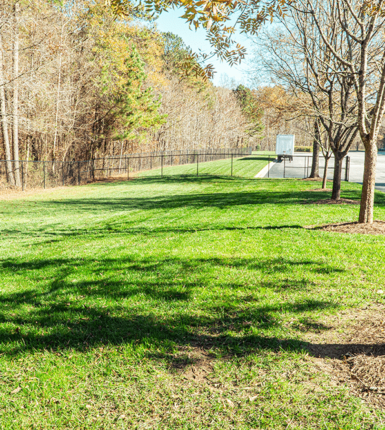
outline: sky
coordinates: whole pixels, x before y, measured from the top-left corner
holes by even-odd
[[[181,36],[185,43],[191,47],[194,52],[198,52],[199,49],[206,53],[210,53],[212,50],[206,38],[206,34],[205,30],[201,28],[196,31],[194,30],[190,30],[188,25],[185,20],[179,17],[184,13],[180,10],[169,10],[171,11],[162,13],[156,22],[158,29],[163,32],[171,32]],[[231,66],[215,57],[209,59],[209,63],[213,65],[216,71],[213,81],[216,86],[223,85],[227,75],[230,79],[233,78],[237,84],[241,83],[245,84],[247,81],[246,70],[247,72],[247,58],[239,65],[235,66]],[[238,34],[234,37],[236,41],[246,47],[247,51],[251,52],[251,45],[247,38],[243,35]]]

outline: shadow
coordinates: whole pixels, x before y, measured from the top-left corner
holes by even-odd
[[[144,211],[149,210],[156,210],[160,209],[167,210],[177,209],[182,207],[199,209],[204,208],[220,208],[222,209],[237,206],[270,204],[279,205],[294,205],[314,201],[314,194],[311,190],[296,191],[288,190],[276,191],[256,190],[233,192],[220,192],[180,194],[171,196],[163,194],[151,197],[130,197],[131,185],[136,181],[127,184],[127,197],[105,197],[59,200],[41,201],[38,205],[48,208],[76,208],[77,211],[92,212],[99,212],[105,210],[111,210],[122,211],[139,209]],[[361,190],[348,190],[342,192],[342,197],[354,200],[360,200]],[[385,193],[376,193],[376,205],[385,205]],[[322,198],[330,195],[330,192],[324,193],[319,191],[319,197]],[[255,182],[257,188],[261,188],[262,181],[250,180]],[[97,184],[97,186],[117,186],[109,183],[107,184]],[[154,181],[145,179],[144,183]],[[193,181],[194,182],[204,181],[204,179]],[[191,178],[188,182],[192,182]]]
[[[252,155],[254,156],[250,156],[242,158],[236,159],[236,161],[262,161],[260,160],[266,161],[270,159],[272,161],[277,158],[274,156],[260,156]]]
[[[18,354],[26,351],[75,349],[81,350],[107,344],[114,345],[128,344],[147,350],[148,357],[172,357],[175,349],[191,347],[209,351],[213,348],[229,356],[243,356],[263,349],[305,351],[311,349],[311,344],[298,340],[295,333],[285,337],[285,328],[279,315],[289,315],[301,320],[301,326],[294,327],[298,333],[317,329],[306,319],[308,313],[339,308],[335,302],[313,298],[297,299],[294,294],[289,301],[274,299],[273,303],[266,301],[266,291],[284,294],[299,291],[308,294],[321,288],[310,279],[314,273],[320,278],[344,272],[340,267],[308,258],[298,259],[273,258],[269,259],[220,257],[203,259],[192,256],[184,258],[144,258],[127,255],[116,259],[106,258],[98,251],[96,258],[50,258],[39,260],[4,259],[0,261],[0,272],[3,279],[11,279],[16,285],[19,278],[25,284],[27,279],[30,287],[18,287],[17,291],[2,292],[0,299],[0,354]],[[131,186],[136,183],[196,183],[214,180],[209,178],[140,179],[127,183],[127,197],[94,198],[50,201],[39,201],[37,211],[47,207],[81,211],[139,210],[216,207],[221,208],[263,204],[297,204],[305,199],[314,200],[314,192],[266,191],[262,189],[238,192],[146,197],[130,197]],[[36,236],[52,238],[45,243],[52,243],[55,236],[130,234],[152,234],[214,230],[281,230],[303,228],[298,225],[246,227],[221,226],[197,228],[162,227],[149,229],[130,226],[124,214],[99,228],[94,226],[83,230],[47,232],[43,227],[34,231]],[[3,230],[3,234],[33,235],[32,231]],[[253,281],[246,285],[243,276],[236,276],[248,270]],[[243,180],[249,182],[261,189],[265,181]],[[343,193],[345,198],[351,198],[359,191],[349,190]],[[218,177],[216,182],[231,182],[239,179]],[[118,183],[96,184],[96,186],[122,186]]]
[[[180,178],[162,179],[146,178],[128,182],[93,184],[92,186],[121,187],[120,196],[79,198],[52,200],[44,200],[37,202],[25,202],[19,212],[23,211],[30,216],[34,213],[39,213],[45,209],[54,211],[59,210],[68,217],[73,213],[95,213],[99,214],[103,212],[118,211],[123,213],[101,223],[96,223],[88,228],[76,229],[69,229],[60,224],[51,224],[49,230],[42,226],[29,227],[28,230],[21,229],[5,229],[1,230],[2,235],[37,237],[47,238],[46,242],[40,241],[39,243],[54,243],[65,237],[84,235],[106,237],[112,234],[151,235],[170,233],[191,233],[207,231],[244,231],[302,229],[302,225],[296,224],[247,226],[215,225],[211,223],[206,223],[191,227],[185,227],[181,225],[147,227],[139,226],[127,216],[130,211],[139,210],[144,211],[142,221],[146,216],[153,217],[152,211],[192,208],[197,209],[216,208],[224,210],[249,206],[257,207],[261,205],[301,205],[324,199],[329,199],[331,195],[330,191],[322,191],[315,193],[311,189],[302,191],[291,191],[290,189],[266,191],[263,187],[265,183],[271,185],[272,181],[282,185],[282,180],[241,180],[242,184],[252,184],[245,191],[242,187],[237,193],[231,187],[229,192],[206,192],[192,194],[158,195],[149,197],[137,196],[132,193],[132,187],[136,184],[174,183],[183,184],[196,183],[208,181],[218,185],[239,180],[227,177],[209,178]],[[361,190],[349,189],[344,189],[341,197],[356,200],[360,199]],[[375,196],[376,207],[385,205],[385,194],[377,192]],[[358,207],[344,206],[344,210],[358,210]],[[324,210],[323,206],[319,205],[319,210]],[[0,213],[6,214],[4,208]],[[254,218],[254,222],[258,222],[258,218]]]
[[[105,259],[101,262],[93,259],[68,259],[60,258],[23,262],[8,260],[0,262],[0,270],[3,276],[19,276],[31,279],[32,288],[2,294],[0,298],[0,353],[12,354],[43,349],[61,350],[70,348],[81,350],[100,345],[129,343],[136,347],[145,346],[149,355],[156,354],[160,346],[166,356],[175,349],[186,347],[200,348],[207,351],[214,348],[224,354],[237,356],[250,354],[260,349],[284,349],[304,350],[304,343],[294,339],[281,339],[269,333],[284,329],[279,314],[303,316],[310,312],[336,308],[337,304],[324,300],[308,299],[297,301],[268,303],[261,292],[271,289],[277,291],[283,286],[287,290],[309,290],[316,286],[306,279],[306,274],[314,273],[323,274],[342,270],[336,267],[308,259],[293,261],[282,259],[261,260],[254,258],[247,259],[239,258],[179,259],[175,258],[153,259],[135,259],[128,257],[116,259]],[[262,281],[254,286],[245,286],[243,281],[218,279],[217,273],[224,270],[238,270],[277,275],[276,280]],[[297,281],[299,267],[303,272],[303,277]],[[197,301],[197,296],[203,294],[205,298]],[[238,298],[239,291],[244,293]]]
[[[112,234],[117,235],[155,235],[172,233],[187,234],[209,231],[247,231],[299,229],[304,229],[304,227],[299,225],[265,226],[251,227],[252,226],[238,227],[219,226],[211,227],[187,227],[183,228],[163,227],[148,228],[142,227],[128,227],[126,222],[121,223],[117,222],[110,222],[104,226],[90,229],[86,228],[80,229],[73,231],[66,229],[61,230],[61,226],[52,231],[47,231],[44,227],[35,229],[34,231],[30,230],[27,231],[11,229],[3,229],[2,233],[12,238],[18,236],[26,235],[30,238],[34,238],[38,237],[49,238],[48,240],[44,240],[34,244],[28,244],[25,246],[40,246],[43,244],[47,244],[59,242],[69,237],[78,237],[82,235],[87,235],[100,238],[105,237],[111,237]],[[310,230],[308,227],[306,230]]]
[[[313,356],[321,358],[328,358],[344,360],[345,359],[357,355],[364,355],[374,357],[385,356],[385,343],[381,344],[360,344],[354,343],[342,344],[332,344],[330,343],[326,344],[306,343],[306,348]]]

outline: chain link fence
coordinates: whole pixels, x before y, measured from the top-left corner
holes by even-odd
[[[265,176],[271,178],[308,178],[312,167],[313,155],[301,155],[295,154],[292,156],[288,156],[284,157],[280,160],[272,158],[271,161],[275,163],[269,163]],[[347,155],[341,163],[342,180],[349,181],[350,175],[350,157]],[[334,164],[335,160],[333,155],[329,160],[327,168],[327,176],[328,180],[333,179],[334,173]],[[324,157],[319,157],[319,175],[322,176],[325,168],[325,161]]]
[[[225,148],[212,150],[172,151],[130,154],[117,157],[94,158],[90,160],[54,161],[0,160],[0,188],[20,188],[24,190],[35,188],[48,188],[62,186],[80,185],[112,177],[129,179],[134,173],[158,169],[163,177],[165,167],[192,164],[197,164],[197,172],[199,176],[199,163],[235,158],[252,154],[251,148]],[[233,171],[231,161],[231,176]]]

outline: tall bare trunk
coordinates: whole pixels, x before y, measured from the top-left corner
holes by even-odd
[[[62,54],[60,52],[59,63],[59,71],[58,75],[57,92],[56,104],[55,123],[54,141],[53,144],[53,160],[55,160],[56,156],[56,152],[58,133],[58,125],[59,111],[60,97],[61,77],[61,76]]]
[[[29,161],[30,143],[31,138],[28,134],[27,141],[26,159],[27,161],[25,165],[25,177],[24,181],[25,189],[27,186],[28,173],[29,167]]]
[[[13,147],[15,175],[16,186],[21,187],[19,160],[19,127],[18,104],[19,90],[18,86],[19,64],[19,15],[19,4],[17,1],[14,6],[14,32],[13,55],[13,80],[14,78],[13,87]]]
[[[334,168],[333,182],[332,197],[333,200],[338,200],[340,199],[341,187],[342,165],[342,159],[339,158],[337,154],[334,154],[335,163]]]
[[[313,151],[312,166],[310,176],[310,178],[318,178],[319,176],[319,164],[320,146],[319,141],[320,143],[320,136],[319,119],[314,120],[314,130]]]
[[[3,138],[5,150],[6,162],[6,168],[8,180],[13,186],[15,182],[12,170],[11,154],[8,127],[7,109],[6,105],[5,88],[4,68],[2,36],[0,32],[0,95],[1,115],[1,119]]]
[[[322,189],[326,189],[327,177],[328,172],[328,168],[330,157],[325,156],[325,165],[323,174]]]
[[[372,141],[371,145],[365,145],[365,155],[364,172],[362,192],[360,210],[359,219],[359,223],[373,223],[374,190],[375,188],[375,180],[377,157],[377,148],[376,144]]]

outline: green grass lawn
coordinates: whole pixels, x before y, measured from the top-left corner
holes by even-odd
[[[319,319],[345,309],[385,301],[376,291],[384,288],[384,238],[380,236],[349,235],[305,229],[306,225],[357,220],[359,206],[302,204],[330,195],[308,191],[320,184],[298,180],[258,180],[232,177],[157,177],[150,174],[128,182],[103,183],[48,191],[28,198],[0,202],[1,237],[0,286],[0,429],[296,429],[383,429],[384,414],[351,395],[346,387],[331,385],[328,375],[316,372],[309,361],[304,329],[311,330]],[[385,219],[385,194],[376,193],[375,219]],[[360,185],[343,183],[342,197],[359,199]],[[259,170],[253,164],[262,160],[243,161],[251,176]]]
[[[169,176],[179,176],[183,175],[196,176],[205,176],[209,175],[222,176],[231,176],[231,172],[235,177],[254,178],[262,168],[275,158],[274,154],[270,152],[261,152],[249,156],[245,156],[233,159],[233,162],[229,159],[206,162],[202,162],[203,156],[198,160],[198,167],[196,161],[190,164],[178,166],[172,166],[164,165],[163,172],[164,177]],[[139,176],[160,176],[161,172],[161,169],[156,169],[149,171],[140,173]]]

